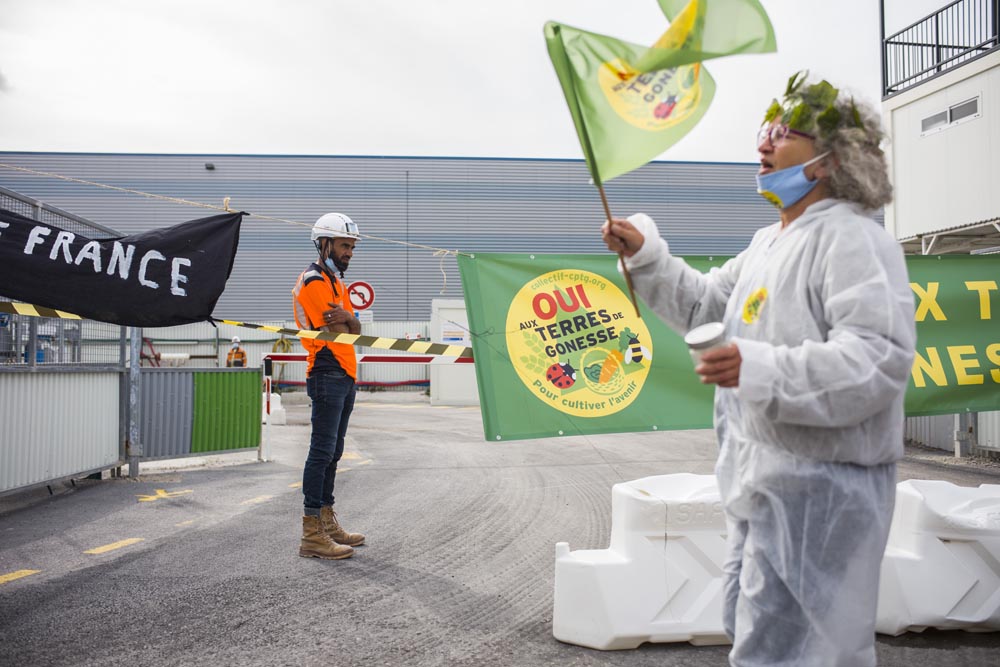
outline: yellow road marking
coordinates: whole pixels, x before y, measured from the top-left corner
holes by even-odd
[[[245,502],[239,503],[242,505],[246,505],[257,504],[265,502],[273,498],[273,496],[269,495],[264,495],[244,501]]]
[[[346,472],[352,470],[352,467],[346,466],[338,466],[337,472],[339,473]],[[372,460],[366,459],[367,460],[359,461],[354,465],[357,466],[366,465],[372,463]]]
[[[302,486],[302,482],[295,482],[297,483],[290,484],[289,487],[290,488],[299,488]]]
[[[120,541],[98,547],[84,551],[84,553],[91,554],[101,554],[131,545],[145,540],[142,538],[129,538]]]
[[[24,569],[0,575],[0,584],[7,583],[28,576],[39,573],[39,570],[34,570]]]
[[[362,458],[361,454],[354,452],[344,452],[342,455],[342,460],[358,460]]]
[[[168,492],[163,489],[156,489],[155,494],[153,495],[136,495],[140,502],[152,502],[161,499],[170,498],[186,494],[193,493],[193,490],[184,490],[172,492]]]
[[[180,527],[190,525],[196,522],[193,520],[188,520],[175,524],[176,527]]]

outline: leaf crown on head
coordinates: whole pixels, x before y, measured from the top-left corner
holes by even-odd
[[[773,100],[765,115],[764,124],[768,124],[780,118],[780,122],[792,129],[809,134],[817,134],[826,139],[843,127],[864,128],[863,121],[852,97],[847,117],[835,105],[840,91],[825,80],[804,87],[808,71],[804,70],[790,76],[782,102]]]

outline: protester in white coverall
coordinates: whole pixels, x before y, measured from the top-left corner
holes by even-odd
[[[913,301],[901,247],[869,215],[891,199],[877,115],[825,82],[811,85],[794,76],[782,101],[771,104],[758,138],[759,163],[758,190],[780,209],[780,221],[757,232],[746,251],[705,275],[671,255],[654,222],[642,213],[604,223],[603,238],[610,250],[623,253],[638,295],[680,334],[712,320],[724,322],[729,344],[705,353],[696,369],[704,383],[716,384],[715,425],[720,448],[716,471],[729,529],[728,554],[724,568],[724,628],[733,640],[732,666],[862,666],[875,665],[874,632],[880,563],[886,543],[895,496],[896,464],[903,454],[903,400],[915,345]]]

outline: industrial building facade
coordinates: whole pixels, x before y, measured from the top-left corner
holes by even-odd
[[[347,281],[362,280],[374,286],[373,321],[429,321],[432,298],[463,298],[455,256],[436,253],[434,249],[466,252],[605,253],[599,230],[604,218],[600,200],[582,160],[385,157],[99,154],[0,152],[0,163],[30,170],[222,207],[227,196],[233,209],[289,221],[281,222],[254,216],[245,217],[233,272],[215,311],[216,317],[250,321],[286,321],[291,317],[291,285],[316,254],[309,239],[310,224],[326,211],[347,212],[358,224],[363,237],[347,276]],[[654,218],[676,254],[702,255],[736,254],[747,245],[756,230],[777,220],[776,211],[755,193],[756,164],[655,162],[605,184],[613,214],[623,216],[642,210]],[[0,168],[0,185],[129,235],[214,214],[214,211],[7,168]]]

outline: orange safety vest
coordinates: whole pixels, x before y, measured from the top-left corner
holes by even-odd
[[[330,304],[339,304],[353,316],[354,310],[342,281],[322,270],[318,264],[313,263],[299,277],[293,290],[293,311],[296,324],[302,330],[320,330],[323,325],[323,312],[330,309]],[[330,342],[300,337],[300,342],[308,354],[307,365],[307,376],[310,376],[317,365],[317,355],[320,356],[319,368],[339,366],[352,379],[357,379],[357,362],[354,347],[348,344]]]
[[[226,363],[227,367],[246,367],[247,357],[246,353],[242,348],[238,347],[234,349],[231,348],[227,355],[227,359]]]

